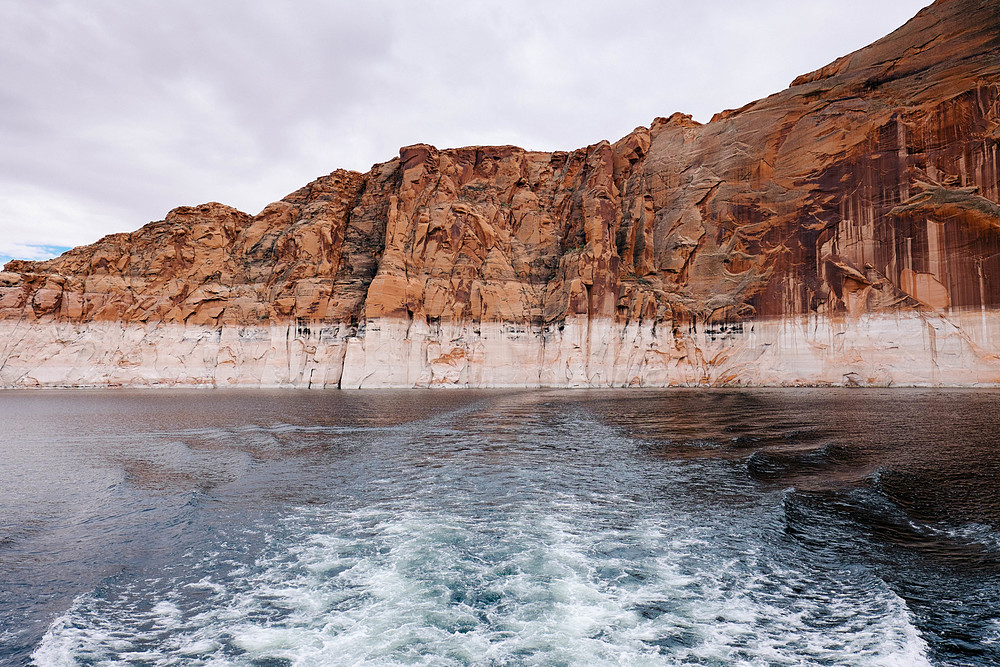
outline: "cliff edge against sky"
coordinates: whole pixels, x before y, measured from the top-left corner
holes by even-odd
[[[418,143],[365,174],[337,170],[251,216],[218,203],[180,208],[132,233],[111,235],[46,262],[11,261],[0,275],[0,387],[173,385],[355,387],[418,386],[934,385],[1000,384],[1000,174],[1000,4],[986,0],[938,0],[893,34],[794,81],[789,89],[699,124],[683,114],[658,119],[614,143],[603,142],[571,152],[537,153],[510,146],[439,149]]]

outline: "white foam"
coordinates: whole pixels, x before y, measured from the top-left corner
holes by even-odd
[[[528,664],[662,664],[664,660],[749,665],[828,663],[842,665],[927,665],[927,650],[904,604],[881,581],[863,572],[826,573],[778,563],[765,545],[734,538],[727,545],[725,527],[700,525],[684,514],[624,522],[594,521],[623,499],[556,498],[489,521],[415,507],[386,506],[351,511],[329,508],[304,510],[288,524],[287,546],[237,576],[178,584],[142,611],[125,603],[109,611],[85,595],[51,627],[33,656],[38,665],[70,665],[83,656],[102,666],[127,658],[164,666],[186,656],[215,665],[247,664],[253,660],[286,659],[296,665],[357,664],[447,665],[518,662]],[[183,590],[189,589],[211,596],[193,613],[184,613]],[[154,630],[138,634],[135,629],[151,622]],[[141,649],[123,638],[145,641]]]

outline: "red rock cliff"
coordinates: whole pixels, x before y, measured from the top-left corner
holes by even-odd
[[[419,143],[365,174],[337,170],[251,216],[219,204],[179,208],[134,233],[112,235],[47,262],[11,261],[0,275],[0,317],[9,334],[0,351],[0,385],[161,383],[310,385],[314,386],[736,384],[994,384],[1000,382],[1000,176],[1000,4],[981,0],[938,0],[893,34],[794,81],[789,89],[700,124],[681,114],[655,120],[613,144],[604,142],[571,152],[539,153],[508,146],[441,150]]]

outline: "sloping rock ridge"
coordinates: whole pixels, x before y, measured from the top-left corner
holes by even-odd
[[[338,170],[271,204],[255,217],[216,203],[178,209],[134,232],[109,236],[46,262],[12,261],[0,275],[0,387],[54,386],[229,385],[326,387],[499,386],[1000,385],[1000,171],[1000,3],[983,0],[938,0],[893,34],[794,82],[789,89],[699,124],[681,113],[659,119],[614,143],[603,142],[571,152],[532,152],[509,146],[441,150],[420,143],[364,174]]]

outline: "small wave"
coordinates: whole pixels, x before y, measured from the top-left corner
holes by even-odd
[[[904,547],[930,558],[952,560],[957,566],[966,567],[986,564],[1000,566],[1000,532],[993,526],[980,523],[951,523],[930,498],[919,499],[914,489],[921,481],[917,477],[879,467],[867,480],[867,484],[859,487],[806,493],[801,491],[785,498],[785,515],[791,529],[801,533],[818,532],[827,537],[838,525],[840,533]]]
[[[747,472],[751,477],[760,481],[788,481],[795,477],[822,475],[830,479],[831,468],[850,463],[852,458],[849,449],[836,443],[826,443],[821,446],[789,447],[763,449],[753,452],[746,460]]]

